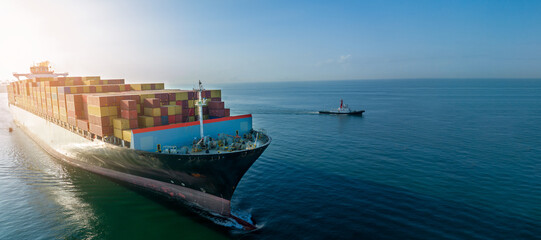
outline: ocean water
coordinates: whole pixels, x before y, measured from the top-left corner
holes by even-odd
[[[384,80],[234,84],[221,85],[223,98],[233,114],[253,113],[255,127],[265,129],[273,139],[272,144],[246,174],[237,188],[232,203],[235,212],[254,218],[260,229],[248,233],[223,227],[184,209],[176,207],[140,192],[133,191],[109,180],[66,165],[49,156],[16,127],[11,134],[6,129],[12,125],[3,94],[0,109],[0,239],[147,239],[151,238],[186,239],[448,239],[541,239],[541,80],[447,80]],[[366,110],[364,117],[317,115],[318,110],[338,107],[341,97],[352,108]]]

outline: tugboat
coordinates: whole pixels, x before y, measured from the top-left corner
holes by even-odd
[[[364,110],[351,110],[348,106],[348,105],[343,103],[343,99],[341,99],[340,102],[340,107],[336,109],[325,111],[319,111],[320,114],[330,114],[349,115],[357,115],[362,116],[362,114],[366,111]]]

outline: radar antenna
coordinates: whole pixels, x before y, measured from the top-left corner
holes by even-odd
[[[206,89],[204,89],[202,84],[200,80],[199,81],[199,88],[193,90],[198,92],[198,101],[196,101],[195,105],[198,107],[199,113],[198,113],[200,125],[200,131],[201,139],[204,139],[204,135],[203,118],[203,106],[206,105],[206,98],[202,98],[202,92]]]

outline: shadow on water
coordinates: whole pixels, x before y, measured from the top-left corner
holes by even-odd
[[[231,235],[233,228],[226,225],[224,227],[224,220],[216,217],[204,211],[192,206],[183,203],[156,193],[151,192],[140,188],[139,187],[112,179],[106,178],[109,180],[116,183],[125,188],[149,200],[162,206],[166,209],[175,213],[180,217],[186,217],[191,219],[195,223],[222,234],[227,237],[231,237]]]

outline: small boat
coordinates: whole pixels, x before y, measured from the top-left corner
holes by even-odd
[[[340,107],[336,109],[325,111],[319,111],[320,114],[331,114],[350,115],[358,115],[362,116],[362,114],[366,111],[364,110],[351,110],[348,106],[347,104],[344,104],[342,98],[341,100]]]

